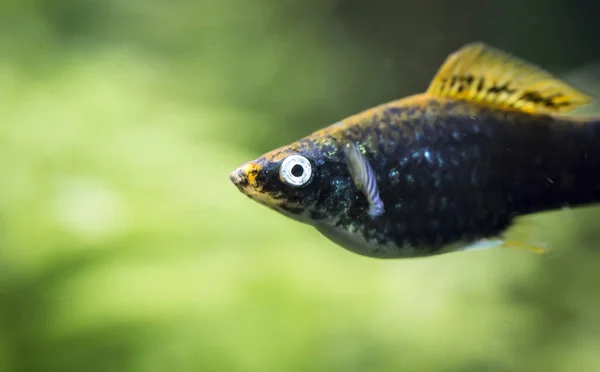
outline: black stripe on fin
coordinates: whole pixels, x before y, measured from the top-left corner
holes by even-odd
[[[481,42],[474,42],[466,45],[449,56],[440,68],[430,84],[426,93],[435,96],[452,98],[481,104],[502,109],[514,109],[530,113],[566,113],[591,102],[591,97],[557,78],[548,72],[524,60]]]

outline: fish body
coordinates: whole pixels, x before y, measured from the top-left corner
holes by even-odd
[[[381,258],[420,257],[470,249],[510,245],[534,250],[538,247],[531,242],[511,242],[504,237],[519,216],[565,207],[591,204],[600,201],[600,119],[568,117],[565,113],[591,100],[586,95],[555,79],[547,73],[503,52],[480,43],[473,43],[449,57],[426,92],[380,105],[340,121],[293,143],[267,153],[233,171],[229,177],[241,191],[252,199],[296,220],[313,226],[332,241],[349,250],[362,255]],[[489,69],[500,71],[490,75]]]

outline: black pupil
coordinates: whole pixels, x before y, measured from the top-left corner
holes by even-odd
[[[303,175],[304,171],[303,167],[301,165],[297,164],[293,166],[291,170],[291,174],[295,177],[300,177]]]

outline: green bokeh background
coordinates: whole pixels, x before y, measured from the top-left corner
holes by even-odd
[[[134,371],[600,371],[600,213],[596,208],[536,215],[526,222],[552,250],[542,257],[521,251],[490,250],[413,260],[380,261],[359,256],[337,247],[314,231],[248,200],[229,183],[228,173],[241,163],[335,121],[379,103],[423,91],[446,55],[468,42],[479,39],[522,56],[562,76],[591,93],[600,93],[599,6],[592,1],[500,2],[453,1],[233,0],[0,0],[0,371]],[[589,106],[586,113],[600,113],[600,107]]]

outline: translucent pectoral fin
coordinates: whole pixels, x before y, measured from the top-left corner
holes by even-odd
[[[369,207],[368,214],[372,217],[376,217],[382,215],[385,211],[384,205],[379,195],[379,190],[376,181],[376,175],[372,168],[363,154],[362,154],[354,143],[348,143],[343,149],[347,159],[349,172],[357,188],[363,192],[369,203]]]

